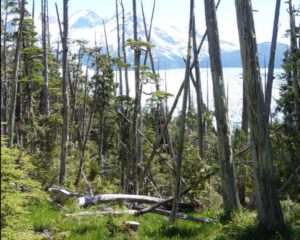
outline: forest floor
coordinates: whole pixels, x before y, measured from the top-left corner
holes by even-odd
[[[289,209],[288,216],[286,213],[286,219],[289,225],[286,232],[273,235],[269,235],[261,231],[257,227],[256,213],[252,211],[246,210],[234,214],[230,221],[222,221],[221,211],[211,210],[206,210],[201,213],[188,213],[195,216],[209,218],[216,218],[216,223],[211,223],[201,224],[185,220],[177,220],[175,224],[170,223],[169,218],[155,214],[149,213],[139,217],[128,215],[112,216],[114,215],[96,216],[67,216],[67,214],[79,212],[83,210],[76,206],[76,199],[69,200],[65,206],[61,207],[51,201],[50,197],[46,192],[42,190],[42,186],[38,181],[34,179],[34,169],[28,156],[16,149],[9,149],[2,147],[1,150],[2,173],[1,186],[1,239],[21,240],[36,239],[89,239],[87,240],[111,239],[203,239],[207,240],[212,239],[224,240],[237,239],[253,239],[257,240],[274,239],[291,239],[300,240],[300,208],[299,204],[290,204],[284,203],[285,209]],[[125,227],[125,221],[130,220],[136,221],[141,223],[137,233]],[[99,206],[93,206],[83,211],[94,211],[99,210]],[[120,204],[114,204],[113,209],[124,209],[124,205]]]

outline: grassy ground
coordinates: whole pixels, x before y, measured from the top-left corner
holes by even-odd
[[[261,232],[255,227],[256,217],[254,213],[247,211],[235,214],[230,222],[225,223],[199,224],[184,220],[178,220],[175,224],[171,224],[168,218],[154,214],[147,214],[143,216],[137,217],[127,215],[119,216],[104,216],[66,217],[65,214],[80,211],[80,209],[74,208],[74,203],[70,203],[62,209],[48,202],[44,202],[30,207],[27,217],[27,227],[18,230],[19,234],[7,239],[28,239],[30,238],[22,238],[22,232],[31,232],[30,239],[63,239],[75,240],[86,239],[90,240],[109,239],[167,239],[216,239],[220,240],[241,239],[254,239],[258,240],[273,239],[300,239],[296,232],[288,231],[283,234],[271,235]],[[124,226],[124,221],[131,220],[137,221],[141,224],[138,232],[133,232]],[[213,214],[208,212],[200,215],[207,218]]]
[[[1,152],[2,162],[1,207],[1,238],[13,240],[44,239],[67,239],[71,240],[82,239],[92,240],[119,239],[162,239],[203,239],[207,240],[214,239],[220,240],[241,239],[253,239],[258,240],[279,239],[289,239],[300,240],[300,206],[285,202],[283,204],[284,208],[289,210],[285,217],[292,227],[288,227],[285,233],[278,233],[275,235],[269,235],[261,231],[256,226],[256,213],[249,211],[242,211],[233,215],[231,221],[220,223],[221,216],[214,212],[210,211],[195,215],[203,217],[217,217],[216,223],[200,224],[185,220],[177,220],[175,224],[171,224],[168,218],[154,214],[147,214],[137,217],[127,215],[117,216],[103,216],[67,217],[66,214],[82,211],[90,211],[99,210],[99,206],[95,206],[83,210],[76,207],[75,199],[68,202],[66,206],[60,207],[50,201],[49,196],[43,191],[39,182],[34,179],[34,168],[30,163],[29,157],[25,154],[20,152],[16,149],[12,150],[3,147]],[[138,232],[133,232],[125,227],[124,224],[128,220],[133,220],[141,223]],[[122,208],[122,205],[114,205],[113,208]]]

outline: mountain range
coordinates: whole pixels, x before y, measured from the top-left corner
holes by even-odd
[[[92,10],[82,10],[71,15],[69,21],[70,28],[69,33],[70,40],[84,40],[88,41],[89,46],[94,46],[96,41],[99,46],[105,46],[104,21],[106,31],[108,46],[110,53],[115,56],[117,55],[117,23],[115,15],[110,18],[103,19]],[[152,50],[156,64],[161,68],[180,68],[185,66],[183,58],[186,58],[187,40],[188,32],[187,28],[183,29],[179,29],[175,26],[170,25],[163,22],[156,23],[154,19],[151,35],[151,43],[155,46]],[[242,67],[239,48],[236,44],[221,40],[220,41],[222,61],[224,67]],[[267,66],[271,44],[270,42],[258,43],[259,58],[261,67]],[[133,20],[132,13],[128,12],[125,15],[125,39],[133,38]],[[57,41],[59,38],[59,30],[56,17],[50,15],[49,20],[50,33],[52,41]],[[277,43],[275,66],[277,68],[281,68],[283,55],[289,46],[282,43]],[[206,40],[199,55],[201,67],[205,67],[209,66],[208,44]],[[142,17],[138,15],[138,35],[142,42],[146,40]],[[128,47],[128,59],[130,63],[133,58],[132,52]],[[197,29],[197,40],[199,43],[202,38],[201,31]],[[41,27],[38,23],[36,31],[41,34]],[[70,49],[76,52],[76,46]],[[148,29],[149,27],[149,22],[147,19]],[[121,24],[121,16],[120,21]]]

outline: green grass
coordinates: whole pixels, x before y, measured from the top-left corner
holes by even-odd
[[[249,211],[241,211],[233,214],[230,220],[220,222],[222,217],[219,213],[209,210],[200,214],[189,213],[196,216],[212,218],[215,217],[218,219],[215,223],[201,224],[185,220],[177,220],[173,225],[167,217],[149,213],[138,217],[129,215],[107,216],[83,216],[85,217],[71,216],[67,217],[66,214],[82,211],[94,211],[99,209],[99,206],[94,206],[84,210],[76,207],[76,200],[69,200],[66,206],[61,208],[48,200],[48,195],[43,191],[39,182],[32,178],[30,173],[34,172],[34,168],[30,163],[30,158],[16,149],[9,150],[3,147],[1,155],[2,159],[1,230],[1,238],[12,240],[40,240],[45,239],[66,240],[104,240],[109,239],[124,240],[131,239],[144,240],[151,239],[155,240],[178,239],[231,240],[235,239],[246,240],[281,240],[283,239],[300,240],[300,205],[292,202],[282,202],[285,214],[285,219],[290,225],[285,232],[272,235],[264,232],[257,227],[256,213]],[[136,233],[126,228],[124,223],[128,220],[133,220],[140,223],[140,228]],[[122,204],[117,204],[112,207],[116,209],[122,208]]]
[[[174,224],[170,223],[167,217],[149,213],[139,217],[127,215],[117,216],[91,216],[77,217],[79,216],[66,217],[65,214],[81,210],[74,207],[73,202],[64,208],[60,209],[49,203],[45,203],[40,205],[32,206],[29,220],[32,224],[35,232],[41,232],[46,231],[50,232],[54,239],[68,239],[73,240],[78,239],[88,239],[92,240],[101,239],[138,239],[142,240],[151,239],[200,239],[211,240],[215,239],[219,240],[244,239],[253,239],[257,240],[272,239],[276,240],[287,239],[299,239],[296,229],[293,230],[289,229],[283,234],[270,235],[264,232],[256,226],[256,214],[250,211],[242,211],[233,215],[231,220],[221,224],[219,222],[207,224],[199,224],[185,220],[177,220]],[[124,227],[125,220],[132,220],[140,222],[140,227],[137,233],[134,233]],[[204,217],[213,217],[213,212],[206,212],[205,214],[195,214]]]

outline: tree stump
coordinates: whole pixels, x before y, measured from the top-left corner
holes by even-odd
[[[131,230],[135,232],[138,230],[140,223],[133,221],[126,221],[125,224],[126,228]]]

